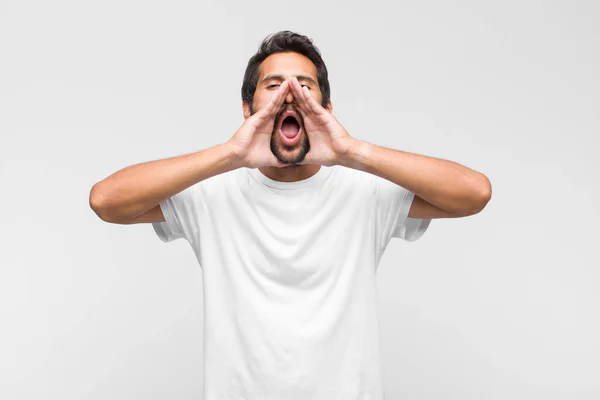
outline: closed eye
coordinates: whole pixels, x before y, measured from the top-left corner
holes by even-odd
[[[268,89],[279,86],[279,84],[273,84],[266,87],[268,88]],[[307,85],[302,85],[300,86],[305,86],[309,88],[310,91],[310,87]]]

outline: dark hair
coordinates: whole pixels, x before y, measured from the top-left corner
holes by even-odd
[[[274,34],[268,35],[263,41],[259,47],[258,52],[250,58],[245,73],[241,90],[242,100],[246,100],[252,110],[253,99],[257,84],[260,64],[269,56],[275,53],[286,52],[295,52],[303,55],[310,59],[316,67],[318,84],[321,90],[322,98],[322,106],[326,107],[330,97],[330,88],[328,78],[328,71],[319,51],[310,38],[290,31],[281,31]]]

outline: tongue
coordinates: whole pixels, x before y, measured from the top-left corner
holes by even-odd
[[[283,121],[281,129],[282,133],[288,138],[292,138],[294,137],[298,134],[299,130],[299,126],[297,122],[292,118],[285,118],[287,119]]]

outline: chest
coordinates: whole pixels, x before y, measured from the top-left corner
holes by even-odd
[[[206,212],[201,215],[199,242],[204,263],[217,264],[222,268],[247,269],[259,272],[268,276],[289,281],[290,284],[342,273],[341,268],[347,268],[351,264],[372,262],[377,247],[374,208],[369,203],[370,199],[359,192],[349,192],[333,191],[327,194],[307,191],[303,193],[281,193],[263,197],[241,193],[207,197]]]

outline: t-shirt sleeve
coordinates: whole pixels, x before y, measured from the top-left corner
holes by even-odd
[[[415,197],[414,193],[386,179],[373,175],[374,180],[376,203],[383,221],[383,239],[386,244],[393,237],[409,241],[415,241],[421,237],[430,225],[431,219],[416,218],[408,217],[411,206]]]
[[[198,206],[201,205],[201,191],[198,183],[160,202],[159,204],[166,221],[152,223],[155,232],[160,239],[166,243],[177,239],[184,238],[189,242],[197,232],[198,228]]]

